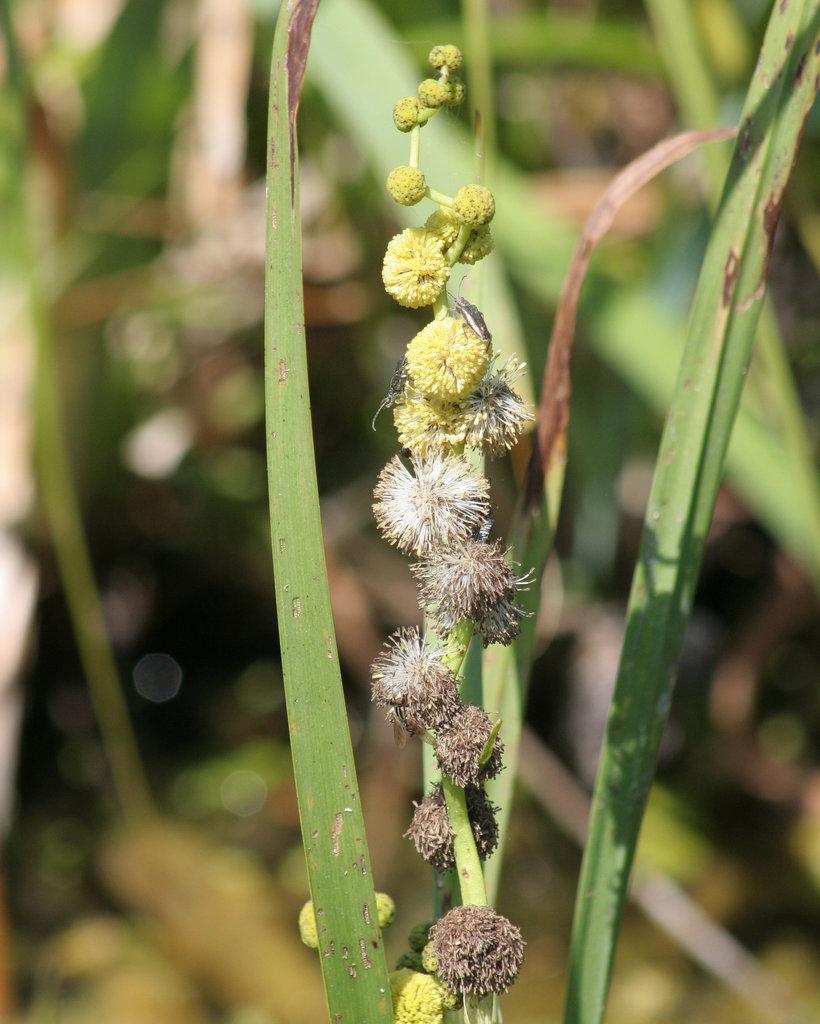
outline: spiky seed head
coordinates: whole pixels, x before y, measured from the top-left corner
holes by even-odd
[[[497,819],[498,809],[488,798],[483,788],[478,786],[468,785],[465,789],[465,795],[468,813],[478,854],[481,860],[486,860],[491,856],[498,846],[499,834]],[[494,745],[492,758],[496,751]]]
[[[488,906],[463,905],[452,908],[431,928],[431,938],[439,977],[448,990],[458,993],[471,993],[479,997],[506,991],[515,980],[524,958],[524,943],[520,930],[505,917]]]
[[[470,619],[478,624],[491,608],[500,602],[513,603],[519,578],[514,576],[507,555],[497,541],[491,543],[471,539],[439,552],[410,567],[419,584],[420,606],[428,611],[438,633],[447,636],[462,619]]]
[[[415,809],[411,824],[404,836],[412,840],[418,853],[438,871],[443,872],[455,866],[453,835],[441,784],[439,784],[419,803],[414,803]],[[468,785],[465,791],[468,812],[479,858],[485,860],[495,851],[498,842],[497,809],[490,802],[480,787]]]
[[[405,553],[426,555],[461,538],[469,537],[484,521],[489,509],[489,482],[483,477],[478,476],[465,458],[434,450],[427,453],[412,453],[411,458],[412,474],[398,456],[394,456],[381,472],[374,492],[375,502],[373,508],[378,526],[385,538]]]
[[[524,367],[513,355],[497,373],[490,367],[475,390],[461,403],[465,423],[464,440],[467,445],[495,457],[501,456],[514,446],[527,425],[535,420],[533,414],[513,389],[512,384],[524,373]]]
[[[414,803],[415,809],[410,826],[404,836],[412,840],[417,851],[422,858],[439,872],[447,871],[455,865],[454,848],[453,842],[454,834],[449,819],[442,789],[439,784],[432,792],[427,794],[420,803]]]
[[[434,745],[436,759],[443,773],[451,777],[455,784],[462,787],[469,785],[477,786],[483,781],[496,776],[502,769],[503,744],[496,738],[489,758],[483,765],[480,758],[493,731],[492,723],[484,710],[474,705],[468,704],[462,707],[449,725],[437,732]]]
[[[420,734],[432,729],[439,729],[453,718],[461,705],[456,678],[443,662],[444,650],[431,647],[416,628],[400,627],[388,640],[383,650],[376,658],[371,667],[372,697],[377,706],[387,709],[389,719],[400,723],[410,734]]]

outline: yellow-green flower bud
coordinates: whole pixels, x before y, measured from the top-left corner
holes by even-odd
[[[432,67],[438,69],[446,65],[451,70],[455,70],[462,66],[463,62],[463,56],[460,50],[453,44],[435,46],[430,52],[428,56],[428,60]]]
[[[408,968],[419,973],[423,972],[420,952],[406,951],[397,958],[395,969],[399,970],[404,968]]]
[[[450,80],[446,83],[447,97],[445,105],[450,106],[459,106],[464,100],[466,91],[463,83],[459,81]]]
[[[409,308],[418,308],[432,304],[444,288],[450,274],[450,268],[441,250],[441,241],[438,236],[418,227],[406,229],[391,240],[387,247],[383,264],[382,277],[386,291],[400,304]]]
[[[419,100],[413,96],[400,99],[395,105],[393,111],[393,117],[394,123],[397,129],[402,132],[408,132],[419,123],[418,117],[420,106]]]
[[[319,948],[318,934],[316,918],[312,901],[308,900],[303,906],[300,911],[298,918],[298,926],[300,937],[303,943],[310,948],[315,949]]]
[[[489,225],[485,224],[473,230],[470,235],[459,258],[459,262],[473,265],[491,253],[494,248],[494,240]]]
[[[388,193],[396,202],[406,206],[416,205],[424,196],[426,188],[426,183],[424,175],[420,169],[407,166],[400,166],[393,169],[388,176],[386,185]]]
[[[421,951],[422,966],[425,972],[429,974],[436,974],[437,970],[437,961],[433,950],[433,946],[432,942],[428,941]]]
[[[494,198],[490,190],[483,186],[475,184],[462,186],[456,194],[453,201],[453,210],[457,219],[461,222],[475,228],[488,223],[493,218],[495,211],[495,205]]]
[[[408,943],[411,950],[421,952],[429,940],[429,931],[433,921],[428,920],[417,924],[411,931],[408,937]]]
[[[379,927],[382,929],[388,928],[393,922],[396,914],[396,906],[392,897],[386,893],[376,892],[376,903]]]
[[[414,388],[425,396],[442,402],[455,403],[469,395],[483,377],[489,365],[487,344],[465,325],[462,320],[448,316],[428,323],[409,343],[406,354],[408,375]]]
[[[405,968],[390,974],[390,985],[394,1020],[395,1024],[443,1024],[445,989],[434,977]]]
[[[418,97],[420,101],[424,106],[432,108],[438,108],[447,105],[449,95],[448,84],[437,79],[427,78],[418,86]]]
[[[445,1011],[455,1011],[461,1009],[463,1005],[463,997],[461,993],[455,993],[450,991],[442,986],[443,992],[443,1003]]]

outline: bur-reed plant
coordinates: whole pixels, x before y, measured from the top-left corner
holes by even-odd
[[[419,158],[423,126],[439,108],[460,99],[456,48],[434,50],[434,74],[415,98],[398,102],[394,115],[396,127],[410,134],[410,157],[388,178],[388,190],[402,206],[430,199],[440,206],[425,223],[404,230],[389,244],[382,279],[393,298],[411,308],[432,307],[432,321],[413,339],[395,373],[383,406],[391,407],[403,452],[388,464],[377,483],[375,512],[384,537],[411,556],[429,631],[401,628],[373,664],[373,699],[386,710],[400,737],[420,737],[432,745],[441,776],[417,809],[410,831],[418,849],[439,872],[455,866],[454,907],[431,929],[421,925],[392,984],[395,1019],[439,1019],[448,1009],[435,984],[462,1001],[469,1020],[496,1018],[495,994],[512,982],[523,954],[520,932],[490,909],[481,863],[498,840],[495,808],[482,787],[502,769],[500,725],[478,706],[463,703],[457,683],[473,636],[490,646],[510,644],[527,623],[530,574],[516,569],[510,553],[493,540],[488,488],[476,468],[463,457],[467,447],[495,456],[514,443],[529,415],[514,390],[516,363],[492,368],[491,336],[478,310],[467,304],[450,311],[446,288],[453,267],[466,251],[490,254],[491,193],[476,184],[450,197],[429,186]],[[763,294],[772,236],[817,75],[818,3],[777,5],[749,94],[699,286],[686,351],[660,454],[633,591],[622,662],[593,807],[590,838],[577,904],[565,1019],[591,1024],[602,1019],[626,886],[671,693],[674,672]],[[562,481],[548,455],[563,457],[566,407],[547,446],[542,426],[514,535],[540,571],[549,543]],[[333,845],[333,793],[318,819],[312,792],[302,808],[311,881],[316,930],[331,1007],[338,1005],[328,967],[338,950],[322,915],[341,922],[344,912],[325,902],[335,891],[320,875],[340,868],[321,846]],[[281,355],[278,336],[269,334],[268,393],[272,447],[292,424],[273,400],[277,386],[287,391],[295,365]],[[304,740],[296,680],[287,697],[301,743],[293,748],[298,784],[322,796],[318,760]],[[281,153],[289,153],[288,185],[269,210],[269,230],[281,230],[278,214],[295,205],[294,149],[272,148],[271,170],[282,168]],[[279,299],[290,309],[283,322],[301,324],[298,275],[292,270]],[[279,580],[281,618],[302,619],[289,576]],[[279,104],[272,99],[272,139],[293,147],[294,96],[287,103],[288,128],[277,135]],[[518,658],[498,663],[523,675],[531,649],[531,634]],[[303,67],[305,20],[288,37]],[[287,465],[271,454],[271,479],[286,480]],[[275,561],[290,546],[273,525]],[[280,247],[269,271],[277,277],[288,252]],[[332,634],[327,624],[320,631],[333,662]],[[283,492],[271,487],[274,524]],[[543,403],[569,401],[568,387]],[[268,289],[268,313],[277,314],[275,293]],[[504,411],[497,420],[491,408],[497,396]]]

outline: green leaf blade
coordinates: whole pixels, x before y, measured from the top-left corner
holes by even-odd
[[[325,565],[311,427],[304,324],[295,117],[314,4],[298,3],[282,9],[274,43],[270,95],[265,317],[265,386],[271,535],[282,660],[294,771],[311,895],[317,919],[320,961],[331,1017],[334,1022],[392,1022],[390,991],[344,701]]]
[[[816,78],[820,57],[814,52],[820,28],[820,4],[808,2],[775,7],[760,59],[745,105],[738,140],[697,289],[682,365],[663,436],[627,616],[626,636],[594,796],[589,838],[578,889],[565,1020],[566,1024],[591,1024],[602,1019],[626,887],[671,696],[677,660],[691,606],[704,540],[709,527],[765,289],[768,256],[779,207],[813,95],[804,78]]]

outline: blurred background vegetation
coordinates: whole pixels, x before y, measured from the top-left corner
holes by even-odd
[[[262,364],[265,136],[270,52],[277,3],[265,0],[17,0],[10,9],[26,85],[22,142],[9,132],[0,152],[5,223],[23,226],[2,241],[0,373],[0,808],[3,812],[5,909],[0,917],[0,1017],[10,1020],[267,1024],[324,1019],[316,955],[298,945],[294,918],[307,893],[284,717],[266,506]],[[820,1020],[820,571],[805,517],[779,472],[789,461],[763,426],[771,450],[748,443],[719,499],[656,788],[641,843],[643,869],[680,885],[716,927],[693,935],[690,908],[659,888],[628,915],[616,965],[609,1021],[752,1021],[788,1018],[785,992],[801,998],[805,1020]],[[717,149],[677,166],[627,204],[598,254],[581,301],[566,486],[556,552],[547,569],[520,784],[498,904],[525,932],[528,960],[503,1009],[511,1022],[558,1020],[579,855],[572,824],[591,780],[619,651],[625,605],[666,395],[706,239],[714,178],[726,156]],[[419,792],[419,750],[395,751],[389,726],[369,706],[369,666],[388,631],[419,618],[407,562],[376,536],[369,503],[377,472],[397,448],[389,411],[369,426],[417,319],[394,306],[379,286],[383,246],[400,225],[382,180],[404,157],[390,117],[397,93],[379,77],[384,62],[417,80],[432,44],[465,41],[455,2],[322,0],[300,113],[305,290],[314,431],[331,588],[376,886],[397,898],[397,922],[385,938],[390,963],[412,925],[430,915],[429,873],[402,835]],[[678,128],[735,124],[771,5],[763,0],[704,0],[667,6],[630,0],[495,3],[490,40],[499,151],[494,285],[482,305],[499,342],[508,337],[540,380],[552,311],[574,237],[604,186],[623,164]],[[27,301],[45,312],[59,371],[61,428],[130,719],[159,816],[125,830],[80,660],[32,454],[36,321],[19,313]],[[771,303],[814,448],[820,422],[820,116],[814,107],[771,256]],[[491,469],[503,536],[527,454],[527,443]],[[10,48],[0,55],[5,123],[13,106]],[[738,995],[750,971],[771,996],[751,1006]],[[467,108],[439,116],[453,134],[471,130]],[[752,367],[750,386],[763,409],[770,377]],[[729,932],[756,957],[752,963],[727,943]],[[19,187],[31,198],[30,216],[20,213]]]

